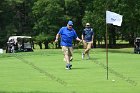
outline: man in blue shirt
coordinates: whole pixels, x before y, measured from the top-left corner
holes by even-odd
[[[82,37],[84,48],[85,49],[83,53],[82,54],[82,59],[84,59],[85,55],[86,53],[87,55],[89,60],[90,56],[89,55],[89,51],[91,48],[93,43],[94,35],[93,29],[91,28],[89,23],[86,23],[86,26],[84,30],[83,29]]]
[[[78,37],[75,31],[72,27],[73,26],[73,22],[72,21],[68,21],[68,23],[66,27],[62,27],[59,31],[56,36],[56,38],[55,42],[57,42],[59,37],[61,37],[61,41],[60,44],[62,48],[63,54],[64,52],[64,57],[66,61],[66,69],[71,69],[72,65],[70,63],[70,59],[72,56],[72,52],[73,50],[72,45],[72,41],[75,39],[81,42],[82,40],[78,38]]]

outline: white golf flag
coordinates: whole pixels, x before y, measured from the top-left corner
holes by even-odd
[[[111,24],[119,26],[121,26],[122,22],[122,18],[123,16],[119,14],[109,11],[106,11],[106,22],[107,24]]]

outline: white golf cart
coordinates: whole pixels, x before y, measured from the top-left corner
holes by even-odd
[[[33,46],[32,37],[28,36],[10,36],[8,40],[7,45],[6,53],[12,53],[21,51],[24,52],[33,51]]]

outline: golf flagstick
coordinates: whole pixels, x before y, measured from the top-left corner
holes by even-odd
[[[112,24],[117,26],[121,26],[122,22],[122,20],[123,16],[114,12],[108,11],[106,11],[106,57],[107,71],[107,81],[108,79],[108,33],[107,24]]]
[[[107,26],[107,22],[106,24],[106,63],[107,75],[107,81],[108,79],[108,33]]]

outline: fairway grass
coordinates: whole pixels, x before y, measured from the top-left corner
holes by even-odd
[[[10,54],[0,54],[0,93],[139,93],[140,91],[140,55],[138,54],[133,54],[133,49],[131,48],[125,48],[123,49],[110,49],[109,52],[109,78],[107,81],[106,72],[106,56],[105,49],[92,49],[91,52],[91,59],[89,60],[86,59],[82,60],[81,57],[82,50],[80,49],[76,49],[75,48],[73,57],[74,57],[72,64],[73,64],[72,70],[65,70],[65,62],[63,61],[63,57],[62,53],[60,49],[40,50],[36,50],[33,52],[29,52]]]

